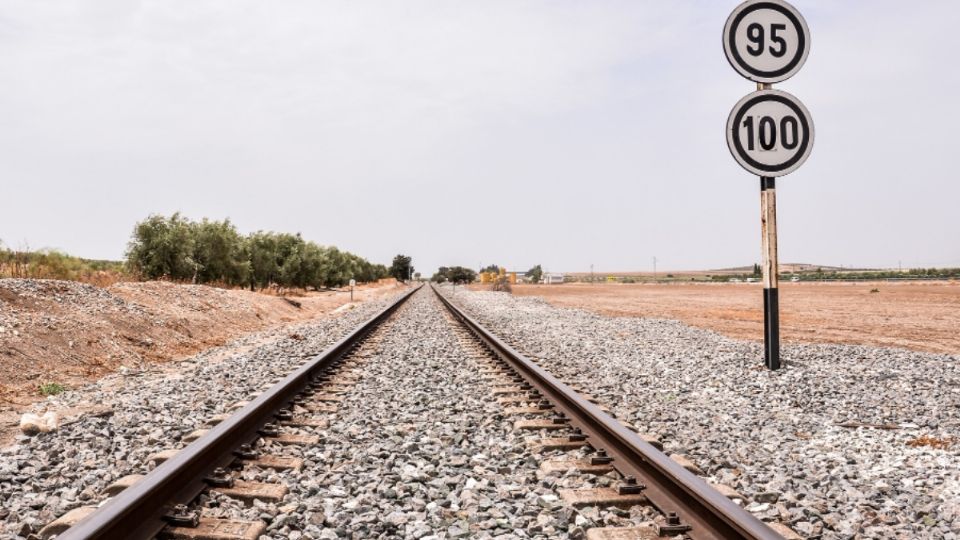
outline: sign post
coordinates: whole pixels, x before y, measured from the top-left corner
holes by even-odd
[[[788,79],[799,71],[809,54],[810,36],[805,20],[795,8],[783,0],[747,0],[734,9],[724,26],[723,47],[730,65],[743,76],[757,83],[757,90],[743,98],[735,105],[728,119],[726,131],[728,147],[735,160],[747,170],[760,177],[765,364],[771,370],[780,369],[779,308],[775,178],[793,172],[807,159],[812,149],[814,134],[812,119],[809,112],[797,98],[785,92],[772,89],[772,84]]]
[[[350,279],[349,283],[350,287],[350,301],[353,302],[354,296],[353,298],[354,288],[356,284],[356,280],[354,279]]]
[[[761,210],[763,297],[764,321],[765,365],[770,369],[776,370],[780,368],[779,349],[779,312],[777,238],[775,188],[775,178],[761,176]]]

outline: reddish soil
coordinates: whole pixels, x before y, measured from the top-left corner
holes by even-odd
[[[935,282],[799,283],[781,283],[780,293],[782,337],[785,341],[842,343],[904,348],[935,353],[960,354],[960,281]],[[583,308],[609,315],[677,319],[693,326],[711,329],[735,338],[762,340],[762,290],[760,284],[593,284],[569,283],[560,285],[515,285],[512,294],[523,296],[540,296],[553,305]]]
[[[204,349],[220,345],[243,334],[322,316],[350,302],[349,292],[313,292],[290,299],[301,304],[299,308],[281,297],[240,290],[229,290],[197,285],[183,285],[166,282],[120,283],[103,288],[71,282],[47,280],[1,279],[0,284],[0,412],[43,399],[38,390],[40,384],[54,382],[70,387],[79,385],[125,366],[138,369],[150,364],[186,358]],[[355,302],[361,302],[397,292],[398,284],[392,280],[384,283],[356,287]]]

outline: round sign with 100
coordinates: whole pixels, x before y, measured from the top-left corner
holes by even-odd
[[[734,158],[747,170],[761,176],[775,177],[785,175],[797,169],[807,158],[812,150],[814,131],[811,115],[798,99],[783,91],[768,89],[752,93],[740,100],[734,107],[728,119],[727,128],[728,146]]]

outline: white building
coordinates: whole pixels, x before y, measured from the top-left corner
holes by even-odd
[[[543,275],[542,279],[542,283],[547,284],[560,284],[564,283],[565,277],[563,274],[549,273]]]

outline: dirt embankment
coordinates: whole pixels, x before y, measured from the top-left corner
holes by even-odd
[[[824,342],[896,347],[935,353],[960,354],[960,281],[922,282],[895,282],[880,281],[849,283],[780,283],[781,331],[785,341],[813,343]],[[518,285],[512,290],[515,295],[538,296],[557,306],[584,308],[608,315],[677,319],[691,325],[711,329],[735,338],[761,340],[763,329],[762,292],[759,284],[682,284],[592,284],[571,283],[559,285]]]
[[[273,326],[318,317],[350,302],[349,292],[319,292],[293,298],[299,307],[280,297],[240,290],[227,290],[201,285],[183,285],[166,282],[120,283],[104,288],[69,281],[21,279],[0,279],[0,410],[42,399],[38,386],[47,383],[75,386],[125,366],[136,370],[148,363],[183,358],[207,348],[220,345],[240,335]],[[376,298],[398,291],[396,282],[356,287],[355,302]]]

